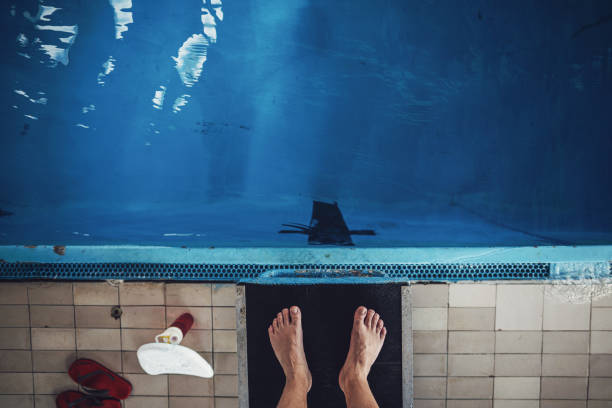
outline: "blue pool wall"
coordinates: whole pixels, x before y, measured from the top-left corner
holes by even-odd
[[[3,3],[1,85],[0,187],[0,245],[135,245],[177,247],[306,247],[306,236],[277,234],[284,222],[309,223],[313,199],[338,203],[350,229],[374,229],[377,235],[353,237],[357,247],[415,247],[585,245],[612,245],[612,137],[612,1],[521,1],[503,2],[387,0],[375,4],[364,0],[230,0],[216,1],[184,0],[177,4],[159,0],[107,1],[27,0]],[[204,52],[206,58],[198,75],[198,62]]]

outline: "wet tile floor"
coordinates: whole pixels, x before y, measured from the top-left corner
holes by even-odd
[[[77,386],[67,374],[68,367],[75,358],[91,358],[126,377],[133,385],[132,395],[124,401],[124,408],[233,408],[238,407],[237,344],[236,336],[235,285],[156,283],[106,283],[41,282],[37,283],[0,283],[0,406],[19,408],[33,407],[40,408],[55,407],[55,395],[64,390],[76,390]],[[144,373],[137,362],[136,351],[140,345],[154,341],[154,336],[162,331],[178,316],[185,312],[191,313],[195,320],[194,326],[185,337],[182,344],[197,351],[212,364],[216,374],[212,379],[172,375],[149,376]],[[111,308],[119,305],[123,313],[120,319],[111,317]]]

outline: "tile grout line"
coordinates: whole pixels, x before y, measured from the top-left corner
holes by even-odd
[[[75,290],[74,283],[71,283],[72,302],[73,312],[73,325],[74,329],[75,349],[75,355],[78,360],[79,356],[79,355],[77,347],[77,330],[76,315],[75,294]]]
[[[539,407],[542,408],[542,399],[543,371],[544,341],[544,309],[546,301],[546,286],[542,284],[543,288],[542,307],[541,314],[542,318],[540,331],[542,335],[541,338],[540,362],[540,379],[539,394],[538,398],[539,402]]]
[[[168,309],[167,302],[167,287],[166,283],[163,283],[163,287],[164,317],[165,328],[162,329],[162,333],[168,326],[167,317],[167,307]],[[168,407],[170,406],[170,374],[166,375],[167,391],[167,396],[166,394]]]
[[[212,358],[211,365],[213,369],[214,374],[212,378],[212,398],[211,396],[212,407],[214,408],[215,404],[215,396],[216,392],[215,388],[216,380],[215,382],[216,372],[214,366],[214,336],[215,334],[214,315],[213,288],[213,284],[209,284],[210,292],[211,305],[210,310],[211,316],[210,314],[211,320],[211,354]]]
[[[495,397],[495,388],[496,370],[495,372],[496,364],[497,338],[496,335],[496,327],[497,305],[497,291],[498,285],[496,282],[494,285],[494,299],[493,332],[494,333],[493,340],[494,344],[493,351],[493,380],[492,395],[491,399],[492,403],[492,407],[494,405]]]
[[[122,320],[120,315],[119,320],[119,329],[120,351],[120,366],[122,374],[123,375],[125,375],[124,368],[123,355],[124,357],[123,348],[123,325]],[[121,310],[121,303],[119,285],[115,286],[114,286],[107,281],[106,283],[112,287],[116,288],[117,296],[117,305]],[[122,406],[124,406],[124,404],[122,401]]]
[[[447,407],[449,382],[449,345],[450,339],[449,322],[450,300],[450,284],[447,284],[447,299],[446,303],[447,317],[446,331],[447,333],[446,356],[446,385],[444,405],[445,408]]]
[[[74,337],[75,341],[74,348],[74,354],[76,359],[80,358],[79,357],[79,354],[77,338],[77,329],[76,316],[75,287],[75,283],[71,282],[72,303],[73,311],[73,315]],[[81,385],[77,385],[77,391],[82,392],[83,390]]]
[[[28,327],[29,333],[30,352],[31,360],[31,368],[32,390],[32,404],[33,408],[37,407],[36,406],[35,390],[34,371],[34,357],[33,353],[32,330],[31,310],[30,305],[30,288],[26,283],[26,292],[28,312],[29,328]]]
[[[587,376],[586,403],[588,406],[589,396],[590,377],[591,371],[590,373],[591,367],[590,368],[591,354],[591,338],[592,334],[593,302],[593,291],[591,286],[590,300],[589,305],[589,328],[588,333],[587,356]]]

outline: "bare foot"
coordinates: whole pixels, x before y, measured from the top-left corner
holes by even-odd
[[[365,307],[361,306],[355,311],[349,351],[344,365],[340,372],[339,379],[340,388],[345,392],[352,382],[367,382],[367,377],[371,367],[377,358],[382,347],[386,336],[387,331],[382,320],[379,315],[373,309],[367,310]]]
[[[284,371],[288,383],[291,382],[306,387],[306,391],[310,390],[312,383],[312,379],[305,356],[303,344],[303,335],[301,321],[301,310],[296,306],[291,306],[291,314],[286,307],[276,317],[268,329],[271,344],[275,354]]]

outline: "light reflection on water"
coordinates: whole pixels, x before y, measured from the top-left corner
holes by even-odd
[[[209,46],[217,41],[217,21],[223,21],[223,13],[221,7],[221,0],[210,0],[210,4],[203,0],[204,5],[201,9],[201,20],[203,27],[203,34],[197,33],[187,38],[178,50],[178,55],[172,58],[176,63],[175,67],[185,87],[192,87],[198,82],[202,74],[203,67],[207,57],[207,51]],[[175,99],[172,110],[175,113],[179,112],[188,102],[189,95],[181,95]],[[163,109],[163,97],[160,105],[157,91],[156,91],[153,101],[155,109]]]
[[[62,10],[62,8],[51,6],[47,6],[40,4],[38,7],[38,11],[34,17],[27,11],[23,12],[23,17],[34,25],[34,28],[39,31],[49,31],[61,33],[50,38],[53,43],[42,43],[42,41],[38,36],[31,42],[38,45],[38,49],[48,56],[49,60],[50,66],[55,67],[58,62],[66,66],[69,62],[69,52],[70,48],[75,41],[78,33],[78,25],[54,25],[45,23],[53,23],[55,19],[61,21],[61,15],[59,18],[56,12]],[[21,47],[27,47],[29,40],[24,34],[19,34],[19,40]],[[62,34],[68,34],[68,36],[62,36]]]
[[[63,7],[39,4],[37,11],[34,15],[28,11],[24,11],[22,17],[33,25],[34,31],[43,32],[30,38],[24,33],[18,33],[16,40],[21,49],[17,54],[30,60],[35,54],[39,62],[55,69],[60,64],[68,66],[70,62],[70,50],[76,41],[79,33],[79,24],[70,25],[66,24],[66,15],[68,5]],[[188,88],[192,87],[200,80],[207,57],[208,47],[217,41],[217,24],[224,19],[221,0],[202,0],[200,19],[202,26],[202,32],[193,34],[186,38],[177,51],[177,55],[171,57],[175,64],[176,71],[183,85]],[[124,40],[130,25],[134,23],[133,0],[108,0],[113,11],[115,40]],[[121,62],[111,55],[105,61],[101,63],[101,71],[97,74],[96,83],[103,87]],[[161,84],[153,93],[153,109],[163,110],[167,87]],[[187,106],[191,95],[182,92],[172,103],[172,112],[178,113]],[[27,97],[31,103],[46,104],[47,98],[32,99],[16,90],[15,92]],[[15,6],[11,6],[11,15],[16,16]],[[78,122],[77,127],[86,127]],[[46,32],[54,35],[41,35]],[[169,82],[164,77],[163,82]],[[88,113],[85,108],[82,113]]]
[[[114,10],[114,17],[115,23],[116,39],[122,39],[124,32],[128,31],[128,25],[134,22],[133,17],[133,13],[130,11],[125,11],[132,8],[132,0],[109,0],[111,5]]]
[[[114,70],[115,66],[114,64],[116,61],[112,56],[108,56],[110,57],[102,64],[102,71],[98,74],[97,79],[97,83],[102,86],[104,86],[105,82],[105,77],[106,77]]]
[[[98,21],[82,21],[80,14],[82,5],[58,0],[50,0],[42,4],[36,4],[36,12],[21,9],[18,13],[15,5],[11,6],[10,13],[12,17],[22,20],[29,29],[16,34],[16,53],[32,64],[39,64],[47,68],[55,69],[59,66],[68,67],[71,61],[71,50],[79,38],[79,24],[85,24],[89,27]],[[170,111],[176,114],[186,109],[192,95],[179,87],[190,88],[200,81],[207,58],[208,48],[217,41],[217,24],[224,19],[221,0],[202,0],[199,17],[202,32],[190,34],[178,47],[175,56],[169,55],[170,62],[160,55],[158,61],[153,61],[156,66],[174,64],[174,73],[180,80],[180,86],[171,76],[169,70],[163,69],[159,79],[162,83],[153,92],[153,110],[163,110],[169,85],[172,89]],[[104,61],[99,62],[100,71],[91,81],[101,87],[107,86],[110,79],[132,62],[126,59],[125,48],[120,47],[129,36],[129,28],[139,17],[135,15],[132,0],[108,0],[108,4],[112,10],[113,21],[101,19],[102,23],[113,25],[114,41],[101,38],[97,41],[108,45],[101,48],[111,51]],[[31,88],[21,89],[15,86],[14,93],[24,97],[32,104],[43,105],[54,102],[52,97],[29,96],[37,91]],[[72,125],[81,128],[95,130],[91,123],[94,117],[75,119]],[[98,101],[91,98],[82,102],[81,114],[85,115],[94,109]],[[24,117],[31,120],[38,120],[41,111],[24,111]],[[25,109],[28,107],[14,104],[13,109]],[[79,60],[78,65],[96,62]],[[160,134],[159,129],[151,129],[156,134]],[[96,13],[103,17],[105,13]],[[116,55],[123,55],[122,60]],[[37,78],[31,78],[35,83]],[[104,98],[104,94],[98,94]]]

